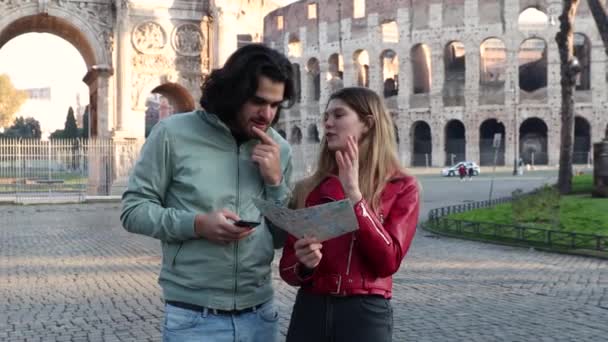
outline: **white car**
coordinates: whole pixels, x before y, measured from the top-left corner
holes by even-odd
[[[459,174],[458,170],[460,166],[464,164],[467,170],[467,174],[468,174],[468,170],[472,168],[473,170],[473,175],[476,176],[480,174],[480,168],[475,162],[467,161],[462,161],[450,167],[442,169],[441,171],[441,175],[444,176],[450,177],[454,176],[458,176]]]

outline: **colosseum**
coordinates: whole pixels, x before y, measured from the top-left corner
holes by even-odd
[[[482,165],[510,165],[520,158],[531,165],[557,165],[559,157],[560,133],[560,64],[555,36],[558,31],[562,0],[549,0],[302,0],[270,12],[264,19],[264,42],[287,54],[294,66],[298,88],[298,103],[283,114],[278,126],[280,132],[293,144],[299,176],[309,171],[323,128],[320,116],[332,91],[344,86],[365,86],[382,94],[395,122],[400,158],[408,166],[444,166],[464,159],[476,161]],[[586,2],[581,0],[575,23],[574,49],[583,71],[577,76],[575,96],[575,164],[590,163],[592,142],[601,140],[608,125],[607,104],[608,98],[606,56],[601,38]],[[493,148],[495,139],[501,142],[498,149]]]

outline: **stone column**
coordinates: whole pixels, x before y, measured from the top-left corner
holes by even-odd
[[[410,47],[410,40],[411,40],[408,29],[410,24],[409,13],[409,9],[405,8],[399,8],[397,14],[397,25],[399,32],[399,42],[396,51],[398,57],[399,65],[398,84],[399,82],[398,105],[401,110],[402,115],[404,115],[409,107],[409,97],[411,90]]]
[[[113,128],[109,126],[111,122],[110,115],[112,112],[112,105],[109,99],[110,79],[113,73],[112,67],[105,65],[95,65],[90,69],[82,80],[89,86],[90,98],[91,126],[92,124],[91,136],[105,139],[110,137],[110,132]]]
[[[116,62],[116,100],[117,98],[115,130],[117,135],[129,135],[135,137],[143,135],[144,131],[138,132],[134,131],[128,124],[136,119],[131,116],[131,109],[133,104],[131,102],[131,51],[129,21],[129,9],[127,4],[117,5],[117,16],[116,37],[117,41]],[[142,116],[141,120],[145,120]]]

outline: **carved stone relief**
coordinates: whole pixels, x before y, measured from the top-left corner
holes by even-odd
[[[145,73],[140,73],[134,72],[132,78],[131,104],[132,109],[136,109],[145,107],[145,103],[139,103],[140,96],[146,85],[156,80],[158,80],[158,76],[156,75]]]
[[[179,55],[186,56],[199,56],[204,46],[204,38],[200,30],[199,25],[192,23],[186,23],[178,26],[174,29],[172,37],[172,45],[174,49]]]
[[[157,54],[161,53],[167,42],[167,36],[163,28],[158,23],[149,21],[138,24],[134,29],[132,35],[132,43],[134,48],[138,51],[144,54]]]
[[[59,7],[65,8],[69,10],[77,16],[89,23],[107,28],[111,30],[113,29],[113,19],[111,5],[110,3],[99,3],[80,1],[55,0]]]
[[[201,74],[201,62],[200,57],[196,56],[188,57],[182,56],[178,56],[175,60],[175,64],[176,68],[180,73],[189,74]]]
[[[170,58],[164,55],[154,55],[134,54],[132,61],[133,68],[141,72],[150,72],[156,74],[165,70],[172,68],[173,62]]]

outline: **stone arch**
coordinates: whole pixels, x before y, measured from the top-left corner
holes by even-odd
[[[443,100],[445,106],[462,106],[464,102],[464,92],[466,80],[466,65],[464,44],[459,41],[453,41],[445,45],[444,52],[444,73],[445,77],[443,89]]]
[[[501,134],[501,140],[500,147],[496,156],[496,165],[505,165],[505,147],[506,133],[504,124],[493,118],[492,119],[488,119],[482,122],[479,129],[479,139],[480,161],[480,165],[494,165],[494,155],[495,151],[493,144],[495,134]]]
[[[165,83],[155,87],[146,93],[146,99],[144,103],[145,109],[143,112],[145,116],[144,131],[144,136],[147,137],[154,126],[157,122],[175,113],[192,111],[194,108],[194,100],[188,91],[183,87],[174,83]]]
[[[489,37],[480,44],[480,53],[479,64],[480,68],[479,89],[479,104],[504,104],[504,88],[507,63],[507,53],[505,44],[502,40],[494,37]]]
[[[180,113],[192,111],[195,109],[195,101],[186,88],[178,84],[174,83],[165,83],[158,86],[151,90],[152,93],[157,93],[162,95],[168,99],[170,103],[173,108],[175,113]]]
[[[292,32],[289,36],[288,45],[288,56],[291,58],[297,58],[301,57],[302,53],[302,44],[297,34],[293,33]]]
[[[429,93],[431,88],[431,76],[432,72],[431,67],[431,51],[427,44],[421,43],[412,47],[410,54],[411,61],[413,93],[416,94],[420,94]]]
[[[540,118],[533,117],[527,119],[520,125],[519,132],[519,154],[520,156],[526,164],[539,165],[544,165],[548,164],[548,129],[546,123]]]
[[[320,97],[320,67],[318,59],[313,57],[308,60],[307,65],[307,72],[308,94],[308,98],[314,101],[319,101]]]
[[[381,24],[382,42],[385,43],[398,43],[399,41],[399,32],[397,23],[393,20],[391,20]]]
[[[100,40],[100,36],[92,26],[81,17],[74,13],[67,11],[53,8],[49,8],[48,15],[39,14],[35,8],[24,7],[15,12],[4,15],[0,19],[0,48],[8,41],[22,34],[32,32],[49,33],[60,37],[64,39],[74,46],[81,54],[89,71],[95,66],[100,65],[111,66],[111,57],[104,41]]]
[[[519,6],[522,10],[519,12],[521,13],[530,8],[534,8],[541,12],[546,13],[548,9],[547,0],[519,0]]]
[[[333,53],[328,59],[328,73],[327,77],[330,90],[330,94],[342,88],[343,86],[343,75],[344,67],[342,55],[338,53]]]
[[[534,3],[523,9],[520,13],[518,19],[518,28],[520,32],[526,34],[543,31],[547,29],[549,23],[549,19],[546,13],[545,7],[539,5]]]
[[[302,140],[302,133],[299,127],[298,126],[294,126],[291,131],[291,133],[289,137],[289,143],[290,143],[294,145],[300,145]]]
[[[287,135],[284,129],[278,129],[277,131],[280,136],[284,139],[287,139]]]
[[[320,141],[319,132],[316,124],[310,124],[307,130],[307,142],[312,143],[319,143]]]
[[[362,49],[363,50],[357,50],[353,55],[353,65],[355,69],[355,77],[357,85],[361,87],[369,87],[369,55],[366,50]]]
[[[548,68],[547,63],[547,44],[544,39],[538,38],[530,38],[523,41],[520,46],[518,54],[519,72],[519,89],[528,92],[535,92],[542,88],[546,88],[547,84],[547,72]]]
[[[113,72],[109,44],[109,33],[104,32],[102,28],[93,26],[81,15],[62,8],[50,5],[45,13],[41,14],[37,6],[22,6],[11,12],[3,14],[0,18],[0,49],[10,40],[22,34],[36,32],[53,34],[72,44],[81,55],[87,67],[88,72],[83,77],[83,81],[89,86],[89,97],[90,133],[92,137],[105,137],[109,134],[108,119],[111,115],[111,106],[109,106],[109,79]]]
[[[577,58],[580,64],[581,68],[581,72],[577,75],[576,84],[576,90],[590,90],[591,80],[591,45],[590,41],[586,35],[578,32],[574,34],[574,54]]]
[[[459,120],[454,119],[449,121],[445,126],[444,132],[445,140],[445,144],[444,146],[446,158],[444,163],[446,166],[453,165],[457,162],[466,160],[466,132],[464,124]]]
[[[591,127],[589,121],[585,118],[580,116],[576,116],[575,119],[574,127],[573,164],[586,164],[590,161],[591,143]]]
[[[297,63],[293,63],[292,65],[294,88],[295,92],[296,102],[301,102],[301,89],[302,91],[301,76],[300,65]]]
[[[388,49],[382,52],[380,56],[381,75],[383,83],[383,94],[385,98],[398,95],[399,90],[398,76],[399,72],[399,63],[397,55],[394,50]]]
[[[397,145],[397,148],[399,148],[400,141],[399,128],[397,124],[395,123],[393,123],[394,132],[396,145]]]
[[[413,123],[410,134],[411,136],[410,141],[412,141],[412,155],[411,166],[428,166],[432,165],[432,143],[431,126],[426,122],[421,120]]]
[[[196,105],[195,100],[192,96],[191,92],[185,87],[179,83],[168,81],[176,78],[169,75],[163,75],[159,76],[154,76],[146,79],[145,85],[139,93],[134,99],[135,103],[131,103],[134,110],[144,110],[148,95],[151,93],[157,93],[167,97],[171,102],[176,104],[175,109],[183,109],[186,111],[191,111],[195,109]]]

